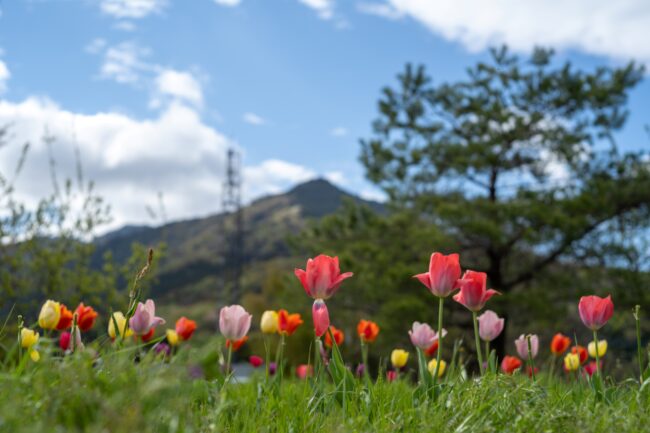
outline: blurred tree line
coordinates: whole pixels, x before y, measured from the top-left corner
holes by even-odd
[[[410,348],[407,331],[414,320],[435,324],[435,299],[411,275],[426,271],[431,252],[460,252],[462,268],[487,272],[489,285],[505,295],[493,298],[486,306],[506,318],[506,330],[495,344],[501,354],[514,351],[513,340],[522,332],[541,334],[545,351],[551,335],[560,331],[585,343],[589,333],[579,322],[576,305],[581,294],[612,294],[616,307],[616,317],[604,332],[612,351],[633,349],[632,307],[636,304],[649,306],[648,243],[650,207],[650,160],[646,149],[624,150],[616,141],[615,133],[626,124],[628,93],[642,80],[643,68],[633,62],[621,67],[602,66],[590,72],[553,59],[552,50],[536,49],[529,58],[515,57],[505,47],[491,50],[489,59],[468,69],[466,78],[452,83],[435,84],[423,66],[407,65],[396,85],[383,88],[371,137],[361,140],[361,159],[367,178],[387,193],[389,211],[383,216],[350,204],[338,214],[324,218],[293,240],[298,252],[310,256],[323,252],[341,257],[342,270],[356,273],[329,302],[333,325],[343,327],[353,342],[350,350],[358,350],[355,326],[360,317],[376,320],[382,329],[378,343],[384,356],[397,344]],[[445,317],[452,338],[469,336],[470,314],[452,302]],[[276,288],[289,305],[298,302],[303,309],[300,284],[289,276]]]

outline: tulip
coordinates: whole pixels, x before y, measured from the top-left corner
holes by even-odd
[[[522,366],[522,362],[518,357],[506,355],[502,361],[501,365],[501,369],[504,373],[508,374],[512,374]]]
[[[155,333],[155,328],[151,328],[146,334],[140,336],[142,342],[145,343],[150,341],[153,337]]]
[[[226,347],[230,349],[234,352],[238,351],[241,347],[241,346],[247,342],[248,338],[248,336],[244,336],[244,337],[238,340],[233,340],[235,341],[228,339],[226,341]]]
[[[602,362],[600,366],[597,365],[597,364],[594,360],[583,367],[584,371],[590,376],[594,376],[592,375],[600,369],[598,368],[602,369]]]
[[[582,346],[578,345],[571,348],[571,353],[577,355],[579,360],[580,364],[584,364],[587,361],[588,357],[588,351]]]
[[[515,342],[516,349],[519,356],[524,359],[528,358],[528,344],[527,337],[523,333]],[[532,358],[535,358],[538,352],[539,344],[539,340],[538,336],[533,334],[534,335],[530,335],[531,350],[530,354]]]
[[[233,305],[224,307],[220,310],[219,323],[219,328],[222,335],[228,339],[234,341],[242,339],[248,332],[250,328],[252,316],[241,305]]]
[[[197,323],[183,316],[177,320],[175,326],[175,331],[181,340],[186,341],[190,339],[197,327]]]
[[[425,350],[425,354],[429,357],[433,357],[436,353],[438,351],[439,345],[439,340],[436,340],[430,347]]]
[[[71,336],[70,332],[63,332],[60,334],[59,341],[59,346],[63,352],[67,351],[70,345]]]
[[[500,317],[494,312],[490,310],[486,310],[484,313],[477,317],[479,324],[479,335],[482,340],[486,342],[491,342],[500,335],[504,327],[504,323],[505,319]]]
[[[153,300],[149,299],[143,304],[142,302],[138,302],[135,312],[129,321],[129,325],[135,334],[141,336],[147,334],[151,329],[160,325],[165,324],[165,320],[159,317],[155,316],[155,304]]]
[[[355,372],[356,376],[360,378],[366,375],[366,369],[365,364],[361,363],[362,364],[358,364],[356,369]]]
[[[431,347],[436,340],[439,340],[439,335],[427,324],[416,322],[412,323],[412,330],[409,331],[410,339],[413,345],[422,350],[426,350]],[[442,333],[444,337],[447,331],[443,329]]]
[[[570,353],[565,356],[564,361],[564,367],[566,371],[573,371],[577,370],[580,366],[581,363],[579,355],[575,353]]]
[[[313,369],[311,365],[304,364],[300,364],[296,369],[296,374],[299,379],[303,380],[307,378],[308,377],[313,376]]]
[[[614,307],[610,296],[603,298],[596,296],[582,296],[578,307],[581,320],[587,327],[593,331],[596,331],[606,324],[608,320],[612,317]]]
[[[606,354],[608,346],[606,340],[599,340],[598,343],[598,354],[596,351],[596,345],[593,341],[588,344],[588,351],[589,355],[593,358],[598,358],[602,357]]]
[[[328,308],[323,300],[318,299],[314,301],[312,308],[312,313],[314,328],[315,336],[319,338],[324,335],[329,327],[330,323]]]
[[[33,346],[38,342],[39,338],[39,333],[33,330],[26,328],[21,328],[20,337],[21,347],[27,349],[31,348]]]
[[[260,323],[260,327],[263,333],[268,334],[275,334],[278,330],[278,312],[271,310],[267,310],[262,314]]]
[[[336,345],[339,346],[343,343],[344,339],[344,333],[340,330],[333,326],[330,326],[330,332],[325,334],[325,344],[328,348],[332,348],[333,344],[332,343],[332,339],[330,335],[330,333],[333,335]]]
[[[270,362],[269,365],[269,375],[274,376],[277,370],[277,363],[275,362]]]
[[[436,359],[432,359],[428,364],[428,368],[429,372],[433,375],[435,375],[436,367],[438,367],[437,369],[438,373],[438,377],[442,377],[444,374],[446,367],[446,362],[443,360],[440,361],[439,367]]]
[[[109,319],[108,328],[108,333],[110,338],[114,340],[117,336],[124,337],[128,337],[133,335],[133,330],[127,327],[127,321],[123,313],[118,311],[113,313]],[[115,326],[117,326],[117,333],[116,331]]]
[[[253,355],[249,357],[249,363],[255,368],[257,368],[261,366],[264,362],[264,361],[261,357],[254,355]]]
[[[398,377],[398,372],[393,370],[391,370],[386,372],[386,378],[388,382],[392,382],[396,380]]]
[[[70,349],[73,353],[74,352],[85,349],[81,339],[81,334],[78,326],[73,326],[73,328],[71,334],[72,334],[69,343]]]
[[[391,362],[394,368],[402,368],[408,363],[409,353],[401,349],[394,349],[391,354]]]
[[[532,368],[534,367],[529,366],[528,368],[527,366],[527,373],[529,377],[534,379],[536,374],[538,374],[539,370],[537,367]]]
[[[176,331],[171,329],[167,329],[166,332],[166,339],[170,346],[175,346],[179,344],[180,339],[179,335]]]
[[[563,354],[569,347],[571,343],[570,338],[560,333],[556,333],[551,342],[551,351],[555,356],[559,356]]]
[[[60,304],[60,316],[58,322],[56,326],[56,330],[63,330],[67,329],[71,326],[73,319],[73,314],[64,304]]]
[[[163,354],[163,356],[169,356],[171,353],[171,349],[170,345],[164,342],[160,342],[153,347],[154,352],[158,355]]]
[[[78,305],[75,311],[78,317],[77,322],[80,331],[84,332],[89,330],[93,327],[98,314],[91,306],[86,306],[83,302]]]
[[[486,289],[487,276],[485,273],[468,270],[463,274],[462,278],[458,283],[460,287],[460,291],[452,298],[457,302],[463,305],[472,312],[473,316],[475,339],[475,343],[480,373],[483,374],[483,364],[478,327],[477,312],[481,310],[492,296],[500,293],[491,289]]]
[[[299,313],[288,314],[287,310],[282,309],[278,311],[278,332],[282,335],[290,336],[295,332],[300,325],[304,323]]]
[[[371,343],[375,341],[378,335],[380,330],[377,324],[374,322],[361,319],[357,326],[357,331],[358,335],[362,342],[367,343]]]
[[[447,256],[435,251],[430,257],[429,270],[425,273],[415,275],[414,278],[416,278],[424,285],[428,288],[433,295],[441,298],[448,297],[452,292],[458,288],[458,280],[461,275],[461,271],[458,254],[451,254]]]
[[[38,320],[38,324],[42,329],[51,330],[55,329],[58,325],[61,314],[61,304],[57,302],[51,300],[47,300],[43,305],[40,312]]]
[[[33,349],[29,352],[30,357],[33,362],[38,362],[40,359],[40,354],[37,350]]]
[[[353,272],[340,273],[338,257],[332,257],[321,254],[315,258],[307,260],[306,270],[298,269],[294,270],[295,275],[300,281],[307,294],[314,299],[320,299],[325,300],[331,297],[338,289],[344,280],[353,276]]]

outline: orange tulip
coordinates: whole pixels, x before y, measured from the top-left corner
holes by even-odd
[[[518,357],[506,355],[503,360],[501,364],[501,368],[503,372],[507,374],[511,374],[522,366],[522,361]]]
[[[278,332],[283,335],[292,335],[300,325],[304,323],[299,313],[290,314],[285,310],[278,310]]]
[[[69,328],[72,324],[73,319],[73,315],[72,311],[68,310],[65,305],[61,304],[60,313],[60,317],[56,327],[57,330],[64,330]]]
[[[77,323],[81,331],[88,331],[93,327],[98,314],[93,308],[89,306],[85,306],[83,302],[78,305],[75,311],[78,316]]]
[[[560,333],[556,333],[551,342],[551,351],[555,356],[559,356],[563,354],[569,347],[571,343],[570,338]]]
[[[376,323],[372,321],[368,321],[361,319],[357,326],[357,332],[361,340],[365,343],[370,343],[374,342],[377,337],[379,333],[380,329]]]
[[[579,360],[581,365],[585,363],[587,361],[588,357],[588,352],[586,348],[582,346],[578,345],[579,346],[574,346],[570,349],[572,354],[576,354],[579,356]]]
[[[197,327],[196,322],[187,318],[183,316],[179,319],[177,321],[175,325],[175,330],[181,340],[189,340]]]
[[[333,326],[330,326],[330,331],[333,336],[337,346],[339,346],[343,343],[344,339],[344,333],[340,330]],[[325,333],[325,345],[329,348],[333,347],[332,340],[330,334],[330,332],[326,332],[328,333]]]
[[[244,343],[248,340],[248,336],[244,336],[244,337],[238,340],[234,341],[234,342],[230,340],[226,340],[226,347],[229,348],[232,346],[232,350],[235,352],[239,350]]]

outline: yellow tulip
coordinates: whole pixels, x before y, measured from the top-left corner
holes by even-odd
[[[565,356],[564,361],[564,365],[567,371],[573,371],[577,370],[580,366],[580,359],[578,354],[572,353],[570,353]]]
[[[598,357],[602,357],[606,354],[608,346],[606,340],[599,340],[598,343]],[[596,346],[594,342],[593,341],[588,344],[588,350],[589,354],[592,358],[596,358]]]
[[[126,319],[122,312],[117,311],[113,313],[109,318],[108,333],[111,339],[115,339],[117,335],[121,336],[126,326]],[[132,335],[133,331],[129,328],[124,336],[128,337]],[[118,328],[118,332],[116,334],[115,326],[115,322]]]
[[[273,334],[277,332],[278,328],[278,312],[271,310],[263,312],[260,323],[260,327],[263,333],[268,334]]]
[[[27,349],[31,348],[33,346],[38,342],[39,338],[39,334],[33,330],[26,328],[21,328],[21,347]]]
[[[29,354],[32,361],[34,362],[38,362],[40,359],[40,353],[36,350],[31,350]]]
[[[166,338],[168,342],[171,346],[176,346],[179,342],[179,337],[176,331],[171,329],[167,329],[166,334]]]
[[[47,300],[43,305],[39,314],[38,323],[41,328],[44,329],[52,330],[56,328],[60,318],[61,314],[61,307],[60,303],[51,300]]]
[[[409,353],[401,349],[396,349],[392,351],[391,356],[391,362],[394,368],[401,368],[405,366],[408,360],[409,354]]]
[[[437,365],[437,359],[433,359],[428,363],[428,367],[429,371],[432,375],[435,374],[436,365]],[[442,377],[445,371],[446,367],[446,362],[443,360],[441,360],[439,369],[438,370],[438,377]]]

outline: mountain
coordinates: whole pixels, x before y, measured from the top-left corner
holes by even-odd
[[[131,255],[131,245],[136,242],[149,246],[155,246],[162,242],[166,244],[166,252],[159,265],[157,282],[151,295],[165,302],[179,304],[192,303],[215,297],[215,291],[223,288],[226,269],[227,240],[234,228],[234,217],[228,214],[215,214],[207,217],[174,222],[157,227],[143,226],[127,226],[98,238],[95,243],[97,248],[92,262],[98,267],[105,253],[110,251],[116,263],[124,263]],[[288,237],[301,231],[308,220],[317,219],[335,212],[341,207],[346,199],[368,206],[381,213],[385,210],[381,203],[364,200],[340,189],[324,179],[317,179],[297,185],[286,193],[261,197],[243,208],[243,219],[245,246],[242,259],[245,265],[244,286],[258,287],[263,282],[265,270],[268,266],[290,258],[290,250],[287,244]]]

